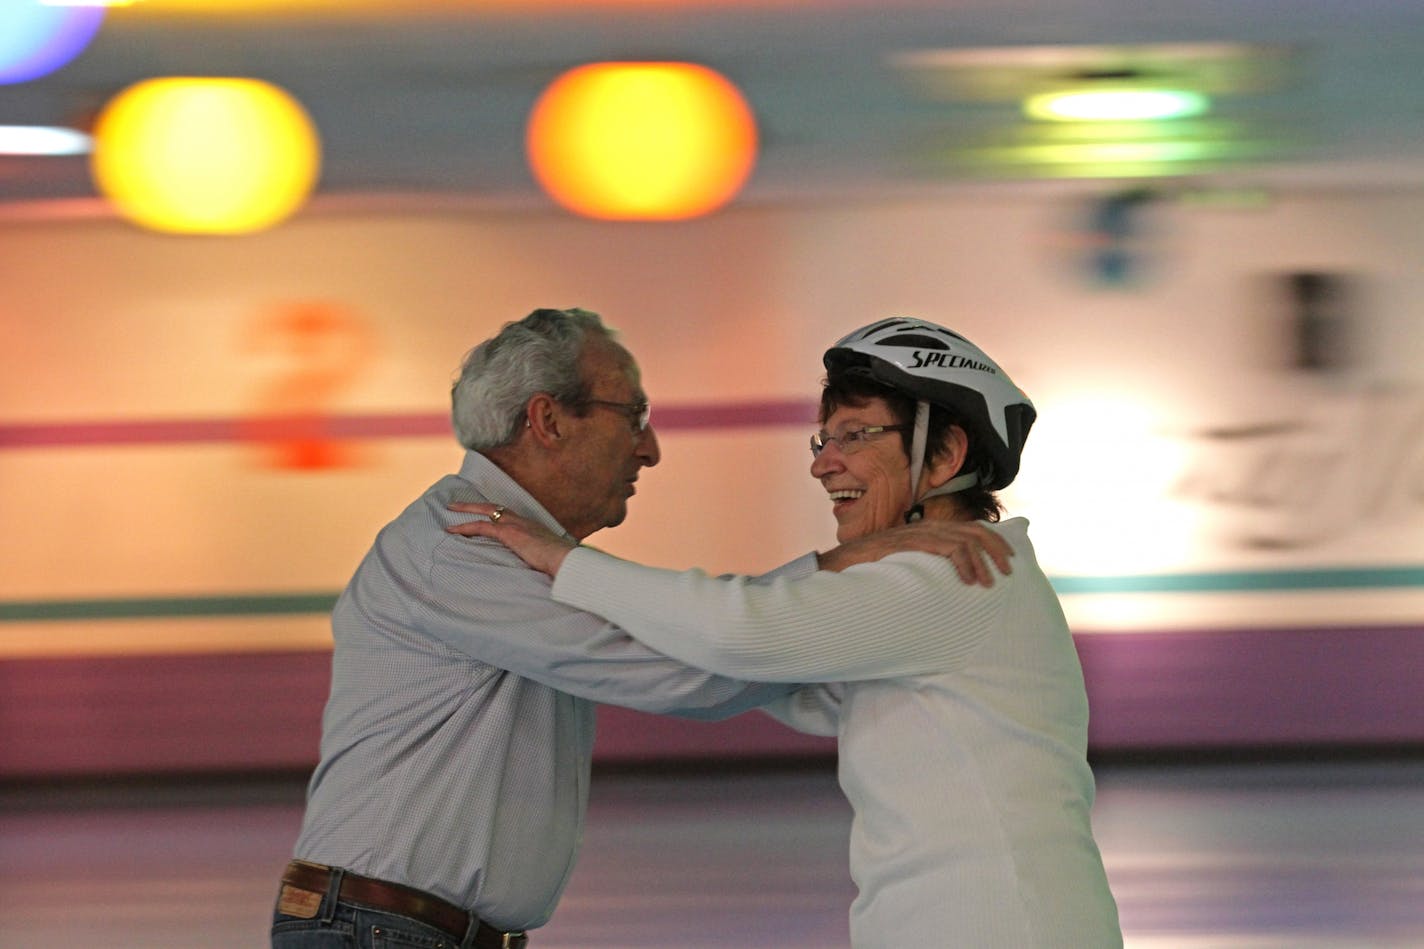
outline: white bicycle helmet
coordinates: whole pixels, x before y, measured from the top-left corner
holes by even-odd
[[[822,360],[827,369],[862,374],[918,401],[910,455],[912,492],[916,489],[925,458],[925,442],[930,404],[941,406],[963,425],[988,460],[987,470],[964,473],[919,498],[906,519],[913,519],[920,502],[931,496],[956,492],[980,484],[992,491],[1009,485],[1016,477],[1025,440],[1037,414],[1030,400],[985,353],[962,336],[936,324],[913,318],[888,318],[853,331],[827,350]]]

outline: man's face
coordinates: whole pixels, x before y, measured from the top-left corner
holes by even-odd
[[[570,533],[580,539],[604,527],[616,526],[626,518],[628,500],[635,492],[634,483],[643,467],[657,464],[661,455],[652,426],[640,432],[629,412],[607,405],[593,404],[586,407],[583,417],[566,416],[566,452],[564,460],[571,503]],[[638,368],[630,354],[619,345],[600,338],[589,341],[579,362],[590,398],[604,402],[631,404],[645,401]]]
[[[873,398],[861,406],[841,406],[823,423],[823,432],[834,437],[813,460],[810,473],[820,481],[831,499],[837,523],[837,540],[841,543],[899,524],[912,501],[909,486],[909,460],[898,432],[883,432],[852,442],[850,452],[842,447],[841,436],[873,426],[894,426],[898,422],[885,400]]]

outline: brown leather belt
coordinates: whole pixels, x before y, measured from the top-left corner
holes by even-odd
[[[442,930],[457,940],[463,940],[471,921],[471,915],[453,904],[417,889],[354,874],[349,872],[343,874],[338,900],[404,916]],[[282,877],[283,884],[323,896],[329,888],[332,872],[330,867],[298,860],[289,863]],[[478,927],[473,942],[474,949],[526,949],[528,942],[527,934],[523,932],[506,932],[496,929],[481,921],[477,921]]]

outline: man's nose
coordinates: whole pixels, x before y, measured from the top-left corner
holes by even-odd
[[[644,467],[650,467],[656,465],[661,459],[660,447],[653,427],[650,423],[640,434],[635,445],[635,453]]]

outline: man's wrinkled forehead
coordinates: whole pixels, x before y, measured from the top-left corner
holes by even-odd
[[[581,355],[581,366],[585,382],[593,384],[602,379],[616,376],[628,381],[641,398],[641,373],[635,358],[624,346],[608,338],[593,338],[585,347]]]

